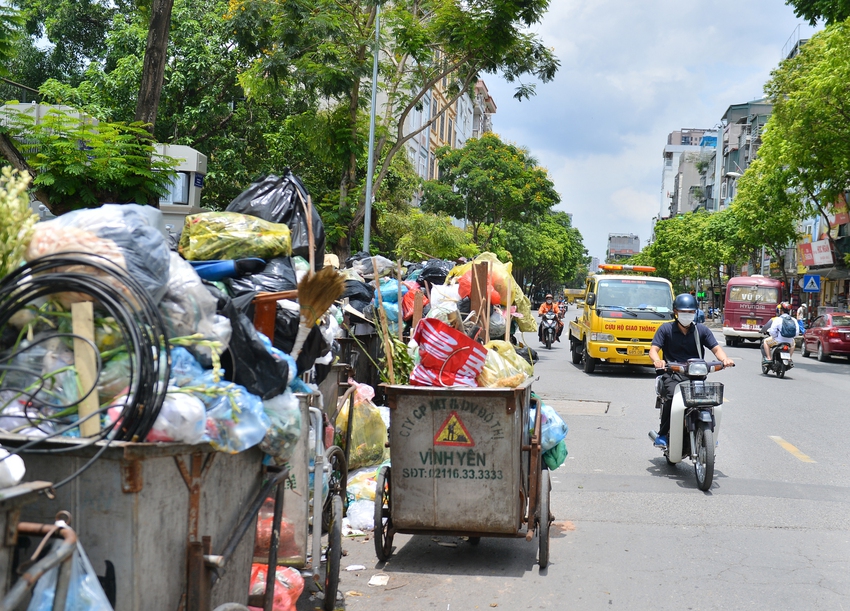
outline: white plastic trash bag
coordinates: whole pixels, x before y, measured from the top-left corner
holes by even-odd
[[[69,588],[65,607],[66,611],[113,611],[94,570],[81,545],[77,542],[77,548],[73,555]],[[32,599],[26,611],[52,611],[59,567],[53,567],[38,582],[34,589]],[[57,541],[53,546],[58,546],[63,543]]]

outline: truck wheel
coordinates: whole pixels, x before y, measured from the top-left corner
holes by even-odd
[[[583,352],[584,368],[584,372],[591,375],[594,371],[598,360],[590,356],[588,352],[587,344],[585,342]]]
[[[579,364],[582,358],[582,354],[579,346],[581,345],[577,342],[571,339],[570,345],[571,351],[571,359],[573,364]]]

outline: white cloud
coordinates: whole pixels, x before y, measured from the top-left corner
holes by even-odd
[[[493,77],[484,78],[499,108],[493,123],[500,136],[526,146],[549,169],[562,198],[562,208],[574,214],[574,224],[582,231],[590,254],[603,257],[608,232],[635,232],[645,243],[660,202],[661,154],[668,132],[684,127],[710,127],[718,122],[728,106],[760,97],[766,80],[781,58],[782,47],[799,22],[782,0],[714,0],[710,2],[667,0],[554,0],[546,17],[537,30],[560,58],[562,67],[553,83],[538,84],[536,97],[520,103],[512,99],[513,86]],[[812,31],[804,25],[804,38]]]

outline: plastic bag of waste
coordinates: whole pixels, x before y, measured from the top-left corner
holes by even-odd
[[[255,536],[254,557],[268,557],[274,522],[274,497],[268,497],[259,510]],[[278,559],[297,558],[300,554],[300,550],[295,538],[295,525],[283,513],[280,528],[280,534],[278,552]]]
[[[296,611],[296,604],[304,588],[304,579],[296,568],[278,566],[274,577],[276,578],[273,603],[272,607],[273,611]],[[268,569],[268,565],[255,562],[252,566],[250,588],[250,595],[260,595],[265,594]],[[258,607],[247,607],[253,611],[263,611]]]
[[[129,354],[125,352],[117,354],[104,363],[98,379],[98,384],[97,388],[99,400],[101,404],[110,402],[117,396],[126,391],[130,383],[131,363],[131,358]]]
[[[308,192],[302,181],[287,169],[281,177],[270,175],[253,183],[230,203],[226,210],[253,216],[275,223],[283,224],[289,227],[291,233],[292,253],[309,260],[309,241],[308,226],[312,223],[316,271],[322,269],[324,262],[325,240],[325,229],[318,210],[313,206],[310,220],[307,219],[307,203]]]
[[[189,260],[239,259],[245,257],[256,257],[267,259],[291,255],[290,230],[286,225],[273,223],[251,216],[230,212],[209,212],[186,217],[179,245],[179,253]]]
[[[541,447],[544,452],[554,447],[559,443],[564,440],[568,432],[568,427],[561,417],[551,406],[539,401],[541,408]],[[536,411],[533,407],[530,411],[529,422],[530,433],[533,429],[536,416]]]
[[[374,500],[358,500],[348,506],[347,517],[350,525],[353,529],[365,532],[374,530],[374,523],[375,505]]]
[[[18,485],[22,480],[26,472],[26,470],[23,459],[17,455],[12,455],[5,449],[0,446],[0,489],[2,489]]]
[[[374,501],[376,494],[376,483],[377,467],[374,466],[364,467],[364,468],[349,472],[347,482],[347,489],[346,493],[349,506],[355,502],[361,500]]]
[[[78,541],[71,563],[71,572],[65,607],[66,611],[113,611],[96,573],[83,549],[82,545]],[[33,591],[33,596],[26,611],[53,611],[57,584],[59,565],[47,571],[37,583]],[[59,541],[55,541],[54,548],[63,544]]]
[[[426,281],[433,285],[440,285],[444,284],[449,273],[455,266],[454,262],[440,259],[431,259],[425,263],[417,280]]]
[[[533,376],[533,367],[518,355],[510,343],[499,340],[495,340],[485,344],[487,352],[483,369],[477,378],[478,385],[484,387],[514,388],[520,385]]]
[[[420,363],[416,365],[410,377],[410,384],[420,386],[476,386],[476,379],[483,369],[487,354],[487,349],[472,340],[463,333],[434,318],[425,318],[417,325],[413,338],[419,346]]]
[[[217,301],[210,293],[192,266],[175,252],[171,252],[170,276],[168,281],[166,294],[158,304],[169,338],[182,337],[200,333],[206,339],[222,343],[219,353],[223,353],[227,349],[232,333],[232,327],[228,319],[216,313]],[[210,348],[202,346],[197,346],[192,349],[208,359],[210,355]]]
[[[233,384],[221,385],[227,390],[226,394],[216,397],[207,412],[206,429],[211,443],[216,450],[232,454],[244,451],[258,444],[263,440],[272,424],[263,409],[263,401],[258,397],[250,393],[243,387]]]
[[[179,442],[189,444],[196,444],[207,440],[206,425],[206,410],[203,402],[194,395],[179,392],[178,389],[170,389],[164,400],[159,414],[146,440],[150,442]]]
[[[298,280],[291,257],[276,257],[268,262],[263,270],[258,273],[228,280],[227,283],[233,295],[237,296],[251,292],[281,292],[297,289]]]
[[[263,401],[264,411],[269,420],[271,425],[260,445],[261,450],[272,457],[277,465],[282,465],[291,457],[300,435],[302,423],[302,417],[299,398],[287,389],[283,394]]]
[[[153,223],[158,212],[160,219],[162,214],[149,206],[106,204],[99,208],[72,211],[52,220],[37,225],[36,233],[55,227],[71,229],[71,235],[80,236],[78,230],[89,232],[103,240],[109,240],[117,246],[124,258],[125,266],[112,259],[126,270],[146,288],[156,302],[165,294],[170,265],[168,244],[157,223]],[[41,235],[38,242],[31,243],[32,254],[48,254],[44,251]],[[63,246],[57,252],[69,252],[70,248]]]
[[[375,278],[373,267],[372,257],[364,256],[364,257],[353,261],[351,266],[353,270],[365,279],[371,279]],[[392,274],[396,268],[396,264],[385,257],[379,255],[375,257],[377,264],[378,277],[383,277]]]
[[[549,470],[554,470],[564,463],[567,457],[568,453],[565,440],[561,440],[557,445],[544,452],[542,455],[544,462]]]
[[[366,384],[361,384],[349,379],[349,383],[355,388],[355,396],[349,457],[349,469],[379,464],[382,460],[386,443],[388,439],[387,430],[379,410],[372,402],[374,395],[374,389]],[[344,445],[348,423],[349,401],[347,396],[343,395],[339,401],[339,412],[336,419],[337,445]]]

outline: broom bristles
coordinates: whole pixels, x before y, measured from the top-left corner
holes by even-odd
[[[345,289],[345,280],[330,266],[324,268],[312,276],[306,275],[298,285],[298,295],[301,317],[311,328],[316,322],[341,295]]]

